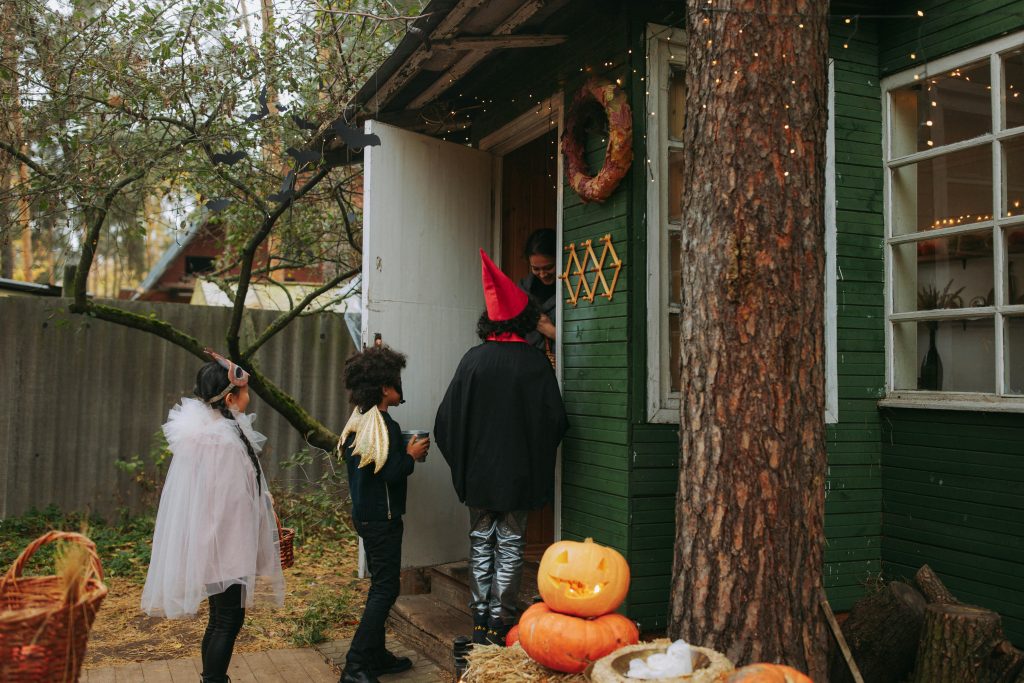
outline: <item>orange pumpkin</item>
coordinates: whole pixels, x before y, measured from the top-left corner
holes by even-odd
[[[598,544],[588,537],[584,542],[566,541],[557,542],[548,547],[543,556],[538,569],[538,589],[545,603],[554,611],[582,617],[592,617],[614,612],[619,606],[627,594],[630,580],[630,570],[623,556],[614,549]]]
[[[516,624],[511,628],[507,634],[505,643],[506,647],[510,647],[516,643],[519,639],[519,624]]]
[[[813,683],[812,679],[794,668],[780,664],[758,663],[743,667],[729,676],[726,683]]]
[[[568,673],[580,673],[591,663],[626,645],[636,644],[639,640],[639,634],[636,624],[621,614],[613,613],[590,619],[581,618],[553,611],[544,602],[532,605],[522,616],[519,623],[519,643],[532,659],[553,670]]]

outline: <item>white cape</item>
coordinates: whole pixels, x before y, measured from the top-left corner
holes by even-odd
[[[183,398],[180,404],[172,408],[163,429],[173,455],[163,487],[154,532],[151,560],[140,606],[147,615],[175,618],[195,615],[201,602],[237,583],[243,586],[241,606],[248,608],[258,603],[283,604],[284,580],[280,564],[277,529],[265,476],[261,473],[262,487],[258,494],[254,467],[238,434],[236,424],[241,428],[258,454],[266,438],[252,429],[250,416],[236,413],[235,423],[196,399]]]

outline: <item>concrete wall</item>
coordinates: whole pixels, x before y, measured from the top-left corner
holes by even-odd
[[[143,503],[140,487],[115,465],[116,460],[148,455],[156,435],[170,408],[184,395],[191,395],[199,360],[155,336],[96,319],[68,314],[65,300],[53,298],[0,297],[0,491],[0,519],[53,503],[67,510],[90,509],[106,515],[121,507],[136,509]],[[354,345],[340,314],[322,314],[297,320],[265,345],[256,356],[260,369],[334,431],[340,430],[349,413],[341,376],[344,361],[353,351]],[[173,304],[118,302],[126,309],[163,318],[214,348],[222,350],[231,309]],[[248,411],[258,414],[257,429],[270,437],[261,459],[268,476],[317,478],[319,467],[309,468],[305,474],[280,470],[279,462],[305,446],[302,437],[255,395]],[[243,330],[250,336],[267,325],[279,313],[272,311],[248,311]]]

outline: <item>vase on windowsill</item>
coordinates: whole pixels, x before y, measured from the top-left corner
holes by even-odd
[[[932,321],[927,323],[929,331],[929,347],[921,366],[918,386],[918,390],[942,390],[943,370],[942,362],[936,347],[936,335],[938,326],[937,322]]]

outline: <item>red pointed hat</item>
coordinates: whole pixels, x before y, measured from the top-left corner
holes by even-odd
[[[528,301],[528,295],[494,264],[482,248],[480,252],[482,264],[482,282],[488,317],[493,321],[504,321],[513,319],[521,313],[526,308]]]

